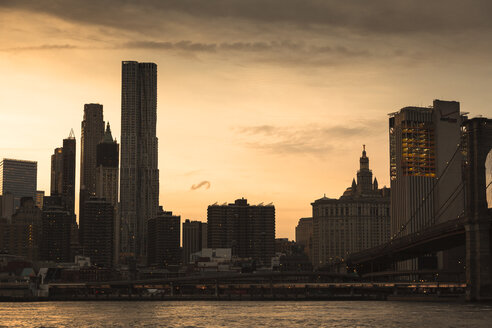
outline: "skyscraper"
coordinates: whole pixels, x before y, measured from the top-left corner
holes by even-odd
[[[148,227],[148,265],[159,267],[170,265],[178,265],[181,261],[180,236],[180,216],[173,215],[173,213],[169,211],[164,211],[161,209],[157,215],[147,221]]]
[[[84,116],[81,125],[81,155],[80,178],[79,212],[79,222],[83,222],[83,213],[85,200],[92,196],[95,196],[96,190],[96,158],[97,146],[103,138],[104,134],[103,107],[101,104],[96,104],[93,103],[84,105]]]
[[[118,212],[119,158],[119,146],[115,140],[113,140],[109,123],[107,125],[104,137],[97,146],[96,171],[96,197],[104,199],[112,205],[113,209],[114,217],[111,222],[114,222],[113,233],[113,243],[114,249],[112,252],[114,255],[114,261],[115,265],[119,259],[119,247],[120,225],[120,218]]]
[[[11,159],[3,159],[0,163],[0,195],[11,193],[14,198],[14,208],[18,208],[20,204],[20,199],[23,197],[32,197],[33,199],[36,197],[37,177],[37,162]]]
[[[221,205],[216,204],[208,206],[207,217],[207,225],[208,235],[207,242],[209,248],[232,248],[232,254],[241,258],[251,258],[257,261],[261,265],[270,267],[271,259],[275,254],[275,207],[272,205],[251,205],[247,203],[247,199],[241,199],[237,199],[234,203]]]
[[[159,197],[158,142],[156,137],[157,101],[157,66],[153,63],[140,63],[133,61],[123,61],[122,66],[122,100],[121,123],[121,163],[120,182],[121,224],[122,228],[121,243],[121,258],[132,258],[144,263],[146,257],[147,220],[155,217],[158,211]]]
[[[194,253],[202,250],[202,248],[207,248],[207,223],[198,221],[191,221],[187,219],[182,225],[183,231],[182,235],[183,251],[183,263],[187,265],[190,261],[190,255]]]
[[[459,102],[434,100],[432,107],[406,107],[397,112],[390,114],[389,123],[390,154],[391,202],[391,233],[394,238],[417,232],[434,224],[448,220],[455,219],[464,211],[464,199],[461,168],[462,164],[462,156],[460,150],[462,117]],[[443,262],[448,262],[447,268],[452,269],[451,262],[459,263],[458,255],[451,255],[454,251],[446,251],[440,259],[442,268]],[[400,269],[419,269],[418,261],[409,261]],[[445,260],[447,254],[455,259]]]
[[[61,197],[64,208],[73,214],[75,209],[75,166],[76,146],[76,142],[73,130],[71,130],[69,137],[63,140],[63,147],[55,149],[53,154],[51,157],[51,196],[57,195]]]

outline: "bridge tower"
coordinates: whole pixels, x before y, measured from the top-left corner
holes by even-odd
[[[488,210],[486,194],[486,162],[487,156],[492,147],[492,120],[485,118],[474,118],[463,123],[466,154],[466,161],[464,165],[466,205],[466,216],[467,220],[465,225],[466,241],[466,265],[467,299],[472,301],[479,300],[492,299],[492,268],[491,245],[491,218]]]

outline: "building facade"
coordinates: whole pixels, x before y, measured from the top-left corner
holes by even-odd
[[[12,159],[3,159],[0,163],[0,195],[3,195],[7,193],[12,193],[14,200],[14,210],[20,206],[20,201],[22,197],[32,197],[33,199],[36,197],[37,183],[37,162],[33,161],[29,161]]]
[[[76,151],[76,142],[73,130],[71,130],[69,137],[63,140],[63,147],[59,148],[55,148],[54,152],[51,157],[51,196],[60,196],[65,208],[73,214],[75,211],[75,177],[76,169],[75,165]]]
[[[114,218],[115,220],[114,206],[110,202],[100,198],[92,197],[84,202],[85,225],[83,238],[84,242],[83,247],[83,251],[84,255],[90,257],[92,265],[108,268],[112,267],[114,256]]]
[[[461,151],[461,123],[464,118],[460,112],[460,102],[435,100],[432,107],[406,107],[397,112],[390,114],[389,122],[391,197],[391,236],[396,238],[420,231],[435,224],[448,220],[455,219],[464,214],[464,195],[461,169],[463,161]],[[463,253],[448,251],[439,255],[440,268],[447,262],[446,268],[453,269],[449,265],[460,262],[464,263]],[[415,270],[419,268],[418,261],[407,261],[402,269]]]
[[[120,255],[122,259],[126,258],[135,260],[141,263],[145,262],[147,246],[147,220],[154,218],[158,214],[159,200],[158,142],[156,135],[157,109],[157,65],[153,63],[140,63],[133,61],[123,61],[122,66],[122,99],[121,122],[121,157],[120,180],[121,225],[122,229]]]
[[[183,259],[184,264],[190,263],[191,259],[191,254],[198,252],[202,250],[202,248],[207,248],[207,223],[199,221],[191,221],[187,219],[182,225]]]
[[[244,258],[251,258],[263,266],[270,266],[271,259],[275,254],[275,207],[272,205],[249,205],[246,199],[237,199],[234,203],[219,205],[210,205],[207,210],[208,238],[207,242],[209,248],[231,248],[233,256]]]
[[[158,215],[148,220],[148,248],[147,252],[148,256],[148,266],[163,267],[171,265],[179,265],[181,261],[180,234],[180,216],[173,215],[173,213],[168,211],[164,211],[161,209]]]
[[[313,218],[301,218],[298,223],[295,230],[296,239],[296,243],[302,247],[303,247],[304,253],[308,256],[311,261],[312,259],[312,249],[313,227]]]
[[[377,179],[372,180],[372,172],[369,168],[369,159],[364,148],[360,162],[360,169],[357,173],[357,181],[353,180],[351,185],[339,199],[332,199],[325,196],[312,203],[313,215],[313,244],[312,253],[314,267],[321,267],[345,258],[350,254],[356,252],[379,245],[389,240],[390,234],[390,193],[388,188],[379,189]]]

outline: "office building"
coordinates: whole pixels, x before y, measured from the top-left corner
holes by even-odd
[[[463,157],[460,151],[461,135],[461,123],[464,118],[460,112],[460,102],[435,100],[432,107],[406,107],[397,112],[390,114],[389,122],[391,197],[391,235],[396,238],[420,231],[430,226],[447,220],[451,220],[463,215],[464,205],[464,194],[462,186],[462,174],[461,170]],[[438,264],[439,268],[458,269],[458,262],[464,263],[464,251],[447,251],[438,255]],[[407,262],[401,269],[408,269],[412,270],[422,268],[421,261],[416,260]]]
[[[37,190],[36,193],[35,204],[38,208],[42,210],[43,206],[43,201],[45,193],[44,191]]]
[[[148,256],[148,266],[163,267],[170,265],[177,265],[181,263],[180,234],[180,216],[173,215],[173,212],[163,211],[162,208],[157,216],[148,220],[148,248],[147,252]]]
[[[50,196],[48,197],[44,197],[44,200],[41,223],[42,227],[42,237],[40,253],[41,259],[45,261],[62,262],[72,262],[71,253],[72,229],[76,224],[74,214],[69,211],[65,208],[64,199],[60,196]]]
[[[313,226],[313,218],[301,218],[298,223],[295,230],[296,243],[303,248],[304,253],[305,253],[311,261],[312,258],[312,248]]]
[[[183,232],[182,234],[183,238],[182,240],[183,244],[183,263],[190,263],[191,259],[191,254],[198,252],[202,250],[202,248],[207,248],[207,223],[199,221],[191,221],[188,219],[182,224]]]
[[[22,197],[20,206],[12,217],[12,223],[9,228],[12,233],[11,235],[15,239],[10,241],[14,245],[18,245],[17,249],[13,250],[9,253],[21,256],[32,261],[35,261],[39,259],[39,251],[41,239],[41,220],[42,212],[36,205],[34,201],[31,197]]]
[[[114,242],[114,222],[115,216],[113,204],[103,199],[92,197],[84,202],[84,220],[86,225],[83,230],[83,234],[82,239],[84,240],[83,249],[84,255],[90,257],[92,264],[101,267],[109,268],[113,266]]]
[[[7,192],[2,195],[0,195],[0,219],[5,219],[9,224],[11,221],[12,215],[13,215],[15,211],[14,202],[14,196],[11,192]]]
[[[119,144],[113,139],[109,123],[107,123],[106,130],[103,138],[96,147],[96,197],[105,199],[107,201],[114,207],[114,225],[113,234],[114,238],[113,243],[114,248],[113,252],[114,256],[114,265],[119,261],[120,227],[120,217],[118,211],[118,197],[119,175]]]
[[[63,147],[55,149],[51,157],[51,196],[60,196],[65,209],[74,214],[75,208],[75,168],[76,146],[76,142],[73,130],[71,130],[68,138],[63,139]]]
[[[233,256],[241,258],[250,258],[256,261],[259,266],[270,266],[271,259],[275,254],[275,208],[272,204],[266,205],[252,205],[248,204],[246,199],[238,199],[233,203],[220,205],[216,204],[208,206],[207,215],[208,235],[207,242],[209,248],[231,248]]]
[[[372,172],[369,168],[369,159],[364,148],[360,161],[360,168],[357,173],[357,181],[353,179],[352,184],[339,199],[333,199],[325,196],[312,203],[313,217],[313,231],[312,254],[314,267],[321,267],[345,258],[352,253],[376,246],[388,241],[390,234],[390,193],[388,188],[379,189],[377,179],[372,180]]]
[[[29,161],[12,159],[3,159],[0,163],[0,195],[3,195],[7,193],[12,193],[14,200],[14,210],[20,206],[20,201],[22,197],[30,197],[35,198],[37,186],[37,162],[33,161]]]
[[[157,107],[157,65],[153,63],[140,63],[133,61],[123,61],[122,66],[122,98],[121,121],[121,157],[120,180],[120,207],[122,231],[121,240],[121,257],[143,263],[146,258],[147,220],[154,218],[158,215],[159,193],[158,144],[156,133]]]
[[[100,143],[104,136],[103,106],[100,104],[84,104],[84,113],[83,120],[81,123],[81,146],[80,169],[80,183],[79,206],[79,222],[82,223],[84,219],[83,217],[84,204],[85,200],[95,196],[96,190],[97,145]]]

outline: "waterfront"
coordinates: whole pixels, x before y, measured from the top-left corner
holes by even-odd
[[[157,326],[168,327],[489,327],[492,320],[492,304],[413,302],[346,301],[336,302],[199,302],[49,302],[27,303],[0,303],[0,327],[153,327]]]

